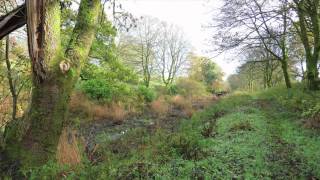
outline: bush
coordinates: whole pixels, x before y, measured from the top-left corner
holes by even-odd
[[[91,98],[95,100],[101,101],[104,100],[111,101],[112,97],[112,88],[110,84],[105,80],[101,79],[90,79],[92,80],[87,80],[83,82],[81,87],[85,94],[89,96]]]
[[[206,86],[202,83],[191,79],[185,78],[181,78],[177,81],[175,90],[176,89],[178,90],[178,94],[179,94],[186,97],[191,97],[204,96],[208,95],[208,92],[206,90]]]
[[[177,85],[170,85],[167,87],[167,91],[169,95],[177,95],[179,91],[179,89]]]
[[[142,85],[138,87],[138,94],[140,98],[141,99],[147,102],[152,102],[154,99],[155,101],[156,95],[155,91],[145,86]]]
[[[133,87],[130,84],[118,82],[110,82],[106,80],[100,78],[96,78],[96,79],[87,80],[82,82],[81,85],[81,91],[83,91],[87,96],[93,100],[94,100],[105,103],[105,102],[109,103],[114,102],[121,102],[129,104],[134,102],[135,104],[136,102],[136,94]]]
[[[198,137],[187,134],[178,134],[176,135],[171,137],[170,141],[172,144],[171,146],[176,149],[177,152],[183,159],[188,160],[198,160],[202,159],[205,154],[206,154],[203,150]]]
[[[86,64],[86,67],[82,70],[81,75],[83,80],[79,82],[78,86],[78,90],[83,91],[90,99],[98,101],[103,103],[120,102],[127,104],[136,103],[137,98],[137,94],[135,90],[135,85],[138,81],[137,75],[131,69],[126,67],[118,61],[111,60],[107,62],[96,62],[100,65],[92,64]]]

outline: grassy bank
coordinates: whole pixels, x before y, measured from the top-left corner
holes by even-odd
[[[319,101],[319,94],[306,92],[297,87],[289,92],[285,89],[272,89],[254,94],[240,93],[229,95],[205,110],[194,114],[192,118],[181,121],[179,127],[173,131],[160,128],[149,129],[145,128],[133,128],[119,139],[113,140],[103,134],[98,135],[96,139],[99,144],[95,150],[86,154],[82,165],[75,167],[62,167],[54,163],[50,163],[46,166],[39,169],[33,169],[30,177],[36,179],[40,177],[51,179],[57,176],[66,179],[80,178],[87,179],[222,179],[293,179],[320,178],[320,139],[319,132],[314,125],[310,126],[307,121],[315,120],[317,115],[316,110],[309,112],[311,108],[314,109]],[[303,103],[307,100],[309,105]]]

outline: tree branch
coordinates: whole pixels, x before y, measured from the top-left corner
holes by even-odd
[[[0,18],[0,39],[1,39],[12,32],[26,24],[26,7],[24,3],[22,6],[20,6],[14,10],[5,15],[1,17]]]

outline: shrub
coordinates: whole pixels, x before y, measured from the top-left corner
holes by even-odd
[[[141,85],[138,88],[138,94],[141,99],[147,102],[151,102],[156,98],[156,94],[155,91],[145,86]]]
[[[126,83],[118,82],[112,82],[104,79],[96,78],[98,79],[94,79],[83,81],[81,84],[80,90],[93,100],[95,100],[103,103],[120,102],[118,101],[124,102],[128,104],[133,102],[136,103],[136,98],[137,94],[136,94],[132,85]]]
[[[318,103],[312,107],[309,108],[311,109],[308,109],[303,112],[303,116],[306,118],[305,123],[305,127],[315,129],[320,129],[320,103]]]
[[[208,95],[208,92],[206,90],[206,86],[202,83],[191,79],[185,78],[181,78],[177,81],[176,86],[177,91],[178,89],[178,94],[183,95],[181,96],[189,97],[204,96]]]
[[[95,100],[101,101],[104,100],[111,101],[112,97],[112,88],[110,84],[106,80],[100,79],[90,79],[92,80],[87,80],[82,83],[82,90],[91,98]]]
[[[205,154],[205,152],[203,151],[199,141],[198,137],[190,136],[187,134],[179,134],[177,135],[172,137],[171,142],[173,147],[176,149],[177,153],[181,155],[183,159],[190,160],[198,160],[202,159]]]
[[[169,95],[177,95],[179,93],[179,89],[177,85],[173,84],[175,85],[170,85],[167,87],[167,91]]]
[[[205,124],[201,132],[201,135],[206,138],[213,137],[216,135],[217,135],[216,128],[217,128],[216,125],[216,121],[210,121],[206,123]]]

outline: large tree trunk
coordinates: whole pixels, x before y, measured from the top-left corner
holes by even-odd
[[[9,160],[13,160],[25,167],[29,167],[38,166],[45,163],[49,160],[53,158],[56,152],[56,149],[63,125],[66,119],[65,117],[67,110],[68,97],[71,89],[70,85],[66,86],[54,79],[48,79],[48,81],[43,82],[40,86],[34,87],[32,94],[32,101],[28,112],[22,120],[13,121],[6,130],[6,144],[5,148],[7,157]]]
[[[27,18],[29,50],[32,62],[33,76],[33,87],[30,107],[22,120],[12,121],[6,129],[5,138],[6,142],[5,149],[5,156],[9,163],[22,167],[28,168],[42,165],[51,160],[55,160],[58,142],[63,129],[68,123],[66,117],[68,110],[68,104],[71,93],[75,84],[78,79],[82,65],[87,58],[94,36],[95,28],[100,10],[100,0],[82,0],[80,5],[77,22],[67,51],[63,54],[60,43],[60,0],[36,0],[28,0],[26,3],[28,17]]]
[[[299,33],[299,35],[304,47],[306,55],[306,64],[307,70],[306,68],[307,73],[308,89],[313,90],[319,90],[319,73],[317,68],[317,64],[319,60],[320,48],[320,32],[319,13],[319,9],[320,5],[319,1],[309,1],[299,0],[301,1],[296,0],[295,2],[297,6],[297,11],[299,19],[299,27],[296,27]]]

